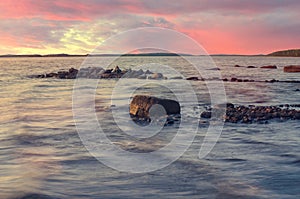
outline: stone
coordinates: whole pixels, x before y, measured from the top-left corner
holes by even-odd
[[[141,79],[146,79],[148,77],[144,74],[141,75],[136,78]]]
[[[262,66],[259,68],[266,69],[277,69],[277,66],[273,65],[265,65],[267,66]]]
[[[236,65],[233,67],[242,67],[240,65]]]
[[[211,68],[207,70],[216,70],[217,71],[222,69],[215,67],[217,68]]]
[[[163,73],[153,73],[152,75],[148,76],[148,79],[163,79],[164,78],[162,74]]]
[[[146,70],[145,73],[147,75],[152,74],[154,73],[148,70]]]
[[[122,72],[120,68],[117,66],[112,70],[112,73],[117,73],[117,74]]]
[[[247,68],[256,68],[258,67],[252,66],[247,66]]]
[[[174,80],[179,79],[183,79],[183,77],[179,76],[174,76],[176,77],[171,77],[168,79],[173,79]]]
[[[152,106],[156,104],[160,105],[164,108],[167,115],[176,114],[180,114],[180,105],[177,101],[168,99],[164,99],[151,96],[143,95],[135,95],[130,104],[130,112],[131,116],[134,116],[140,118],[150,118],[149,112]]]
[[[189,77],[185,80],[191,80],[196,81],[200,79],[197,77]]]
[[[234,82],[238,80],[239,79],[235,78],[231,78],[231,80],[229,81]]]
[[[201,113],[200,117],[202,118],[206,118],[207,119],[211,118],[211,112],[209,111],[205,111]]]
[[[300,72],[300,65],[291,65],[289,66],[285,66],[283,70],[285,71],[283,72],[292,73]]]

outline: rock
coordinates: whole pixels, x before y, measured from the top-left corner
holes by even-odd
[[[148,70],[146,70],[145,73],[147,75],[152,74],[154,73]]]
[[[211,68],[207,70],[217,70],[217,71],[222,69],[215,67],[217,68]]]
[[[58,75],[57,73],[49,73],[45,75],[46,78],[55,77],[59,76]]]
[[[237,65],[233,66],[236,67],[241,67],[243,66]]]
[[[292,73],[299,72],[300,72],[300,65],[293,65],[289,66],[285,66],[284,68],[284,72]]]
[[[152,75],[148,76],[148,79],[163,79],[164,78],[162,74],[163,73],[153,73]]]
[[[238,80],[239,79],[235,78],[231,78],[231,80],[229,81],[234,82]]]
[[[259,68],[266,69],[277,69],[277,66],[273,65],[265,65],[267,66],[262,66]]]
[[[70,68],[68,73],[66,77],[68,79],[75,79],[78,73],[78,70],[73,68]]]
[[[104,71],[104,74],[110,74],[111,73],[113,69],[108,69]]]
[[[137,77],[139,79],[146,79],[148,77],[144,74]]]
[[[252,66],[247,66],[247,68],[256,68],[258,67]]]
[[[209,111],[205,111],[201,113],[200,117],[203,118],[207,118],[205,119],[211,118],[211,112]]]
[[[140,118],[150,118],[149,112],[151,107],[156,104],[158,104],[162,106],[164,108],[167,115],[176,114],[180,114],[180,106],[178,102],[173,100],[167,99],[163,99],[151,96],[141,95],[135,95],[130,104],[130,114],[133,116]]]
[[[185,80],[191,80],[196,81],[200,79],[197,77],[189,77]]]
[[[173,80],[179,79],[183,79],[183,77],[179,76],[174,76],[176,77],[171,77],[168,79],[175,79]]]
[[[117,74],[122,72],[118,66],[116,66],[112,71],[112,73],[117,73]]]
[[[223,81],[227,82],[229,80],[226,78],[224,78]]]
[[[62,79],[66,79],[66,78],[68,74],[68,72],[66,71],[59,71],[57,74],[58,78]]]

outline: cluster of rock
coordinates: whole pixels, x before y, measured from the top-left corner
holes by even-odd
[[[300,65],[291,65],[289,66],[284,66],[283,71],[286,72],[291,73],[300,72]],[[275,65],[264,65],[266,66],[262,66],[259,68],[265,69],[277,69],[277,66]],[[233,67],[238,67],[253,68],[257,68],[259,67],[254,66],[250,65],[252,66],[246,66],[236,65]]]
[[[277,69],[277,66],[275,65],[265,65],[258,68],[266,69]],[[259,67],[253,66],[252,65],[248,66],[234,65],[234,67],[238,67],[253,68],[257,68]]]
[[[226,113],[223,117],[225,122],[236,123],[267,123],[267,121],[272,119],[287,120],[300,120],[300,111],[292,108],[300,108],[300,104],[290,105],[289,104],[274,106],[256,106],[252,105],[246,106],[239,105],[235,106],[235,105],[231,103],[226,103]],[[176,118],[180,118],[180,104],[176,101],[168,99],[163,99],[151,96],[141,95],[136,95],[132,100],[130,106],[130,115],[134,121],[144,121],[149,123],[151,120],[151,107],[156,104],[160,105],[164,108],[166,116],[175,116]],[[201,113],[200,117],[208,119],[212,117],[211,109]],[[170,123],[171,119],[166,121]],[[215,106],[216,110],[219,108]],[[174,123],[174,119],[172,122]]]
[[[287,119],[295,120],[299,120],[300,118],[300,110],[293,109],[289,109],[290,105],[274,106],[256,106],[252,105],[248,106],[234,106],[233,104],[229,103],[227,104],[226,115],[224,116],[224,120],[225,122],[236,123],[240,122],[243,123],[252,123],[259,122],[257,123],[266,122],[269,120],[272,119],[289,120]],[[201,113],[201,118],[211,118],[211,112],[209,111],[205,111]],[[285,106],[287,108],[282,108]],[[293,106],[296,107],[298,106]]]
[[[37,75],[33,75],[28,77],[35,78],[49,78],[68,79],[83,78],[98,79],[123,78],[128,78],[149,79],[168,79],[161,73],[155,73],[148,70],[144,71],[142,69],[138,70],[131,70],[133,69],[126,70],[122,70],[117,66],[113,69],[104,69],[101,67],[92,67],[80,68],[80,70],[79,70],[72,68],[66,71],[58,71],[56,74],[55,72]]]
[[[300,80],[277,80],[275,79],[267,80],[261,81],[263,80],[244,79],[242,79],[234,77],[227,79],[229,78],[218,79],[220,78],[215,78],[207,79],[201,78],[194,76],[186,78],[186,80],[197,81],[216,81],[233,82],[260,82],[273,83],[277,82],[284,83],[300,83]]]

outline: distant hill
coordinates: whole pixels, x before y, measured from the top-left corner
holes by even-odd
[[[8,54],[6,55],[0,55],[0,59],[2,57],[7,58],[24,57],[22,58],[31,57],[77,57],[88,56],[86,55],[77,55],[61,54],[55,54],[41,55],[37,54],[21,55]]]
[[[98,57],[107,56],[192,56],[194,55],[186,54],[166,53],[147,53],[129,54],[95,54],[77,55],[67,54],[61,53],[63,54],[55,54],[41,55],[37,54],[27,55],[16,55],[12,54],[4,55],[0,55],[0,59],[2,57],[6,58],[23,57],[80,57],[93,56]]]
[[[293,57],[300,57],[300,49],[292,49],[288,50],[278,51],[268,54],[267,56],[278,56]]]

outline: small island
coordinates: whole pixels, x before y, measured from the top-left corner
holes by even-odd
[[[269,54],[266,56],[272,56],[287,57],[300,57],[300,49],[291,49],[287,50],[277,51]]]

